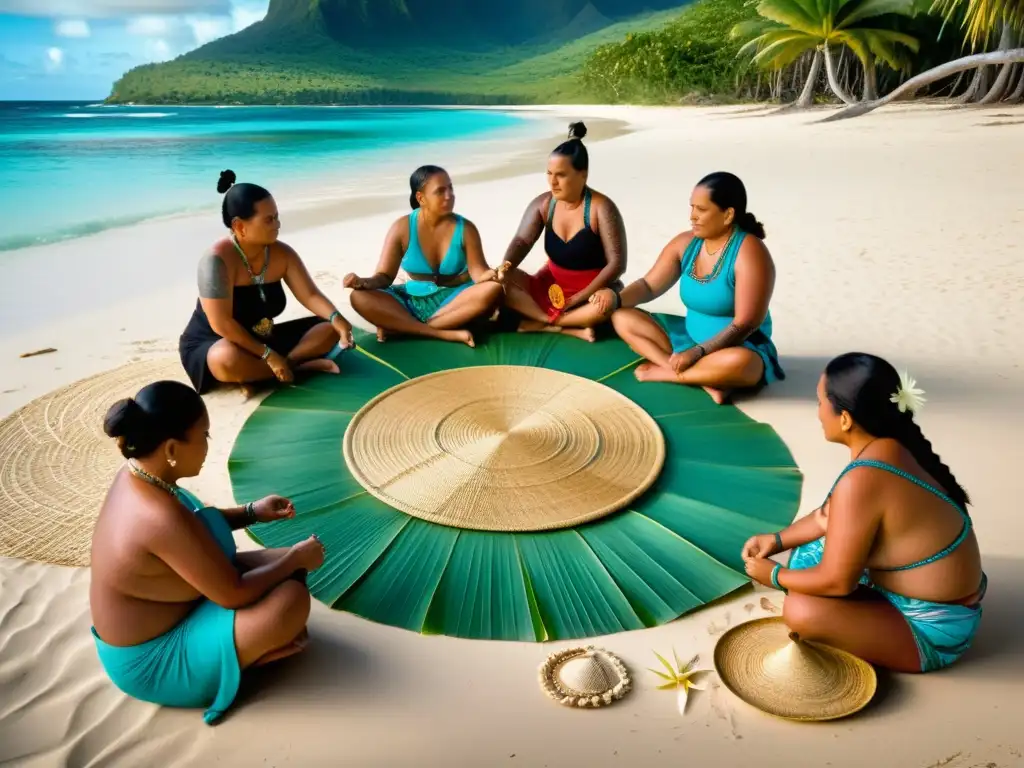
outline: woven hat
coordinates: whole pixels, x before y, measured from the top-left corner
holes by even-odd
[[[875,670],[870,664],[847,652],[818,643],[803,640],[789,630],[780,616],[744,622],[723,634],[716,645],[714,655],[715,667],[724,685],[741,700],[769,714],[788,719],[804,721],[833,720],[853,714],[866,706],[875,694],[877,683]]]
[[[665,442],[657,422],[630,399],[603,384],[552,369],[501,365],[452,369],[411,379],[385,391],[359,410],[346,429],[342,450],[351,475],[371,494],[392,507],[429,522],[466,529],[497,531],[536,531],[572,527],[604,516],[624,507],[654,483],[665,461]]]
[[[565,706],[582,708],[606,706],[623,697],[631,690],[631,681],[626,667],[619,658],[605,650],[591,646],[568,649],[551,654],[541,666],[539,672],[540,686],[550,698]]]
[[[89,566],[93,525],[113,477],[124,461],[113,442],[101,429],[106,412],[115,401],[135,395],[145,385],[164,378],[188,382],[177,359],[163,359],[133,363],[84,379],[30,402],[0,422],[0,555],[68,566]]]

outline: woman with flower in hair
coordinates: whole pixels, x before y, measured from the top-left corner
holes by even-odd
[[[784,621],[799,636],[845,650],[873,664],[904,672],[928,672],[955,663],[971,645],[980,622],[987,579],[983,571],[978,544],[968,512],[969,496],[934,450],[913,417],[925,400],[911,377],[899,375],[890,363],[870,354],[848,353],[829,361],[818,383],[818,414],[826,440],[848,447],[851,458],[821,507],[781,531],[754,536],[742,547],[747,573],[758,582],[785,591]],[[793,551],[786,568],[768,558],[787,549]]]

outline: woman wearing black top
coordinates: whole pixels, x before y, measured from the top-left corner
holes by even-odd
[[[570,125],[570,139],[557,147],[549,158],[547,173],[550,190],[531,201],[515,236],[507,249],[505,260],[512,268],[506,278],[506,304],[524,317],[519,326],[520,332],[544,331],[565,332],[592,342],[595,337],[593,327],[607,321],[617,303],[596,292],[605,287],[621,288],[620,277],[626,269],[626,237],[622,218],[615,204],[606,196],[587,187],[589,160],[582,138],[587,134],[582,122]],[[534,275],[528,275],[517,268],[543,233],[548,262]]]
[[[222,218],[232,235],[218,242],[200,262],[198,270],[199,300],[179,343],[180,360],[197,391],[204,394],[217,382],[246,384],[274,378],[285,383],[293,380],[293,370],[312,370],[339,373],[338,365],[324,357],[340,342],[342,349],[352,346],[352,327],[315,285],[298,254],[278,239],[280,221],[275,201],[267,190],[254,184],[235,184],[235,175],[231,170],[222,172],[217,190],[225,195],[222,207]],[[275,325],[273,319],[285,311],[286,299],[282,280],[312,316]]]

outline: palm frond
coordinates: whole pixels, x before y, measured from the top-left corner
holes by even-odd
[[[811,35],[821,35],[823,17],[797,0],[763,0],[758,6],[758,14],[765,18],[792,29],[801,31]]]

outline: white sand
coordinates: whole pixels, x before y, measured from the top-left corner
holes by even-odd
[[[309,652],[253,679],[223,724],[207,728],[199,711],[163,709],[128,699],[106,681],[89,634],[88,572],[0,558],[0,763],[16,765],[576,766],[580,765],[1004,767],[1024,764],[1019,696],[1024,675],[1024,563],[1019,552],[1024,526],[1015,490],[1024,386],[1024,247],[1024,160],[1021,109],[953,110],[942,107],[898,107],[839,124],[811,125],[814,115],[771,116],[745,109],[650,109],[593,107],[563,113],[628,120],[634,132],[592,145],[592,186],[613,196],[625,215],[629,240],[629,279],[643,274],[668,238],[688,227],[688,194],[699,177],[711,170],[732,169],[747,183],[753,210],[766,225],[779,276],[772,310],[787,380],[741,408],[778,429],[806,476],[801,513],[816,507],[847,457],[821,439],[814,404],[814,383],[826,359],[852,349],[876,352],[911,372],[928,394],[923,429],[970,494],[990,585],[979,639],[961,663],[940,674],[895,677],[890,694],[856,719],[806,726],[771,719],[737,701],[722,688],[693,696],[685,719],[676,713],[673,694],[654,690],[651,649],[701,655],[706,667],[717,635],[742,620],[763,615],[762,596],[780,606],[779,593],[759,588],[665,626],[596,640],[624,658],[639,684],[626,700],[604,711],[571,711],[547,701],[536,684],[536,669],[548,652],[577,643],[520,644],[423,637],[313,605]],[[222,232],[217,210],[202,218],[142,224],[76,241],[2,255],[6,276],[0,308],[0,359],[5,360],[0,412],[6,414],[44,392],[133,358],[176,354],[177,338],[195,303],[194,268],[202,249]],[[371,271],[388,223],[406,210],[403,179],[396,179],[390,211],[296,231],[288,227],[290,200],[284,199],[286,241],[297,247],[327,291],[347,309],[339,279],[348,271]],[[453,152],[440,157],[455,176],[460,212],[479,224],[490,263],[497,264],[528,200],[544,189],[544,150],[520,176],[465,185]],[[231,502],[225,463],[232,441],[253,407],[230,395],[210,397],[215,445],[203,476],[189,485],[212,504]],[[50,345],[59,353],[21,360],[18,354]],[[558,142],[565,120],[558,111],[548,145]],[[660,309],[678,306],[675,294],[658,301]],[[409,168],[436,157],[409,156]],[[525,266],[540,264],[540,247]]]

